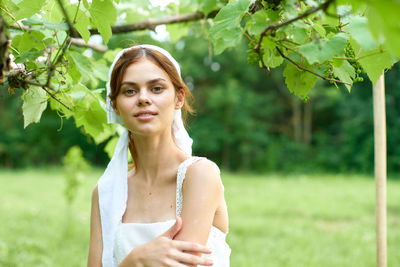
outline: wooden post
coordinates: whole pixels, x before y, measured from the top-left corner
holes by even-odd
[[[375,169],[376,197],[376,225],[377,257],[377,267],[387,267],[387,235],[386,188],[387,169],[386,140],[386,122],[385,99],[384,74],[382,74],[373,89],[374,128],[374,147]]]

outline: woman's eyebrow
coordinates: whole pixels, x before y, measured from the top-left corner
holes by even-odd
[[[162,81],[164,81],[165,83],[166,80],[162,78],[155,78],[157,79],[153,79],[146,82],[147,84],[151,84],[156,83]],[[130,85],[137,86],[137,83],[136,83],[132,81],[125,81],[121,83],[121,86],[126,85],[124,84]]]

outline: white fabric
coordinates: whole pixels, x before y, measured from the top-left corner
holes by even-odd
[[[120,222],[126,208],[127,194],[128,152],[129,138],[126,128],[121,134],[113,156],[104,173],[100,178],[97,184],[98,188],[102,233],[103,246],[102,261],[103,267],[109,267],[114,266],[113,257],[115,236],[119,222]],[[131,49],[141,47],[158,51],[168,58],[173,63],[180,76],[180,69],[179,65],[173,57],[165,50],[159,47],[152,45],[139,45],[120,51],[117,55],[109,70],[109,80],[107,84],[107,102],[106,106],[108,123],[118,123],[122,124],[121,118],[115,113],[112,107],[111,102],[108,96],[110,93],[110,83],[112,71],[116,63],[125,52]],[[181,109],[175,110],[172,128],[176,143],[179,149],[189,155],[192,155],[192,145],[193,141],[188,134],[183,124]]]
[[[147,243],[166,231],[177,221],[173,219],[167,221],[151,223],[124,223],[120,222],[117,227],[117,231],[116,235],[115,244],[114,261],[116,266],[129,254],[132,249],[143,244]],[[212,254],[203,254],[204,259],[205,258],[213,259],[213,267],[229,267],[231,250],[229,246],[226,242],[226,233],[223,232],[215,226],[211,226],[210,232],[206,246],[212,250]],[[182,205],[183,201],[182,196],[182,185],[185,175],[187,167],[194,162],[202,158],[203,157],[191,157],[180,164],[177,174],[176,203],[176,216],[180,216],[182,209]]]

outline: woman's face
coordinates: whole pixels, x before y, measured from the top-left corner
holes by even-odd
[[[171,129],[174,116],[174,110],[183,107],[183,89],[177,94],[173,85],[166,72],[151,61],[147,59],[143,59],[128,66],[122,78],[120,90],[115,102],[114,109],[116,114],[120,116],[126,128],[130,130],[133,134],[139,134],[143,135],[165,131],[165,129]],[[139,114],[142,112],[146,112],[151,114]]]

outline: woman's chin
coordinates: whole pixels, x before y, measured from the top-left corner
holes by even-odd
[[[147,136],[156,135],[160,132],[160,129],[156,127],[153,125],[136,125],[133,127],[127,127],[133,135]]]

